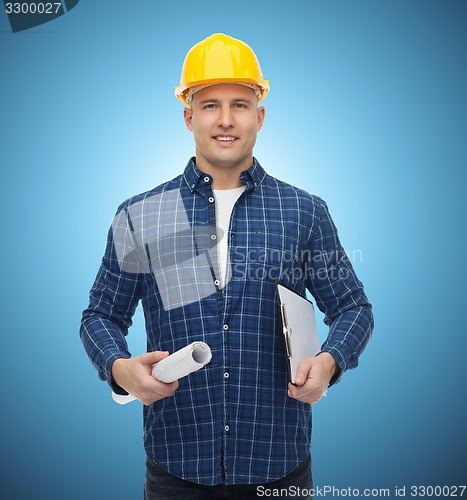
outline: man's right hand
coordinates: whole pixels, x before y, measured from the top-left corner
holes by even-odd
[[[112,366],[112,376],[115,383],[131,394],[135,396],[145,405],[149,405],[161,399],[172,396],[177,389],[179,385],[178,381],[167,384],[159,381],[151,375],[153,364],[158,362],[167,357],[169,352],[155,351],[131,358],[120,358],[115,361]]]

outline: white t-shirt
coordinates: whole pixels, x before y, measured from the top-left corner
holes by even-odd
[[[216,210],[217,242],[217,249],[219,272],[220,287],[223,288],[226,283],[228,260],[228,233],[232,211],[237,200],[246,188],[246,186],[240,186],[242,187],[225,190],[213,190],[214,195],[216,202],[215,206]]]

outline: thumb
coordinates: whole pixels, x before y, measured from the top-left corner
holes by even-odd
[[[151,365],[158,362],[167,357],[168,357],[169,353],[168,351],[154,351],[152,352],[147,353],[140,355],[140,359],[142,363]]]
[[[307,357],[309,358],[304,358],[299,364],[295,377],[295,384],[299,386],[304,384],[306,381],[313,364],[313,358],[311,357]]]

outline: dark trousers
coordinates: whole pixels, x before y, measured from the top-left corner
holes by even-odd
[[[187,481],[172,475],[160,468],[150,460],[146,459],[146,477],[144,495],[144,500],[186,499],[195,500],[230,499],[246,500],[271,497],[312,499],[312,484],[311,459],[309,455],[296,469],[282,479],[259,485],[222,485],[207,486]],[[274,496],[274,490],[279,491]]]

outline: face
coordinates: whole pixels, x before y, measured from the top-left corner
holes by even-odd
[[[221,169],[229,169],[236,174],[249,168],[252,164],[253,148],[256,142],[257,132],[261,129],[264,119],[265,111],[263,107],[257,108],[257,98],[253,89],[237,84],[219,84],[202,89],[194,94],[191,109],[185,108],[184,117],[187,128],[193,132],[196,146],[196,156],[198,168],[208,173],[213,173]]]

